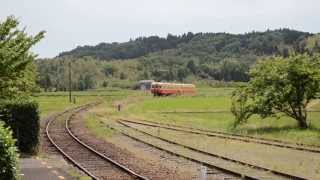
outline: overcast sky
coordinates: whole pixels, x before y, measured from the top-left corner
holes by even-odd
[[[103,42],[121,42],[141,36],[157,35],[161,36],[165,36],[169,33],[174,34],[181,34],[187,32],[220,32],[241,33],[253,31],[263,31],[267,29],[289,28],[316,33],[320,31],[320,0],[1,0],[0,13],[0,17],[1,21],[9,15],[13,15],[19,18],[22,27],[26,27],[28,32],[34,34],[42,30],[47,30],[46,38],[34,47],[33,51],[41,57],[53,57],[63,51],[70,50],[80,45],[93,45]]]

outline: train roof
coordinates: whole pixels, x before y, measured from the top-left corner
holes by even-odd
[[[156,81],[152,80],[140,80],[139,83],[154,83]]]
[[[153,82],[152,85],[156,84],[159,85],[172,85],[187,86],[196,86],[193,84],[189,84],[179,83],[175,83],[161,82]]]

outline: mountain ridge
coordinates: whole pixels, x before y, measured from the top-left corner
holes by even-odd
[[[203,43],[204,42],[207,47],[202,47],[202,50],[207,51],[210,53],[219,52],[227,52],[245,54],[248,50],[255,54],[260,55],[280,54],[285,52],[284,48],[290,48],[296,51],[302,51],[299,42],[308,37],[314,35],[312,33],[283,28],[284,29],[269,30],[262,32],[253,31],[248,33],[239,34],[225,33],[195,33],[190,32],[179,35],[168,34],[167,37],[152,36],[146,37],[140,37],[126,42],[118,43],[117,42],[109,43],[102,42],[93,46],[86,45],[77,47],[71,50],[60,53],[57,57],[69,56],[80,57],[90,56],[100,60],[123,59],[129,59],[144,56],[150,53],[157,52],[169,49],[173,49],[188,50],[192,49],[195,44],[191,42]]]

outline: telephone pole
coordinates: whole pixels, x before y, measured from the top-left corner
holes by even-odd
[[[71,91],[72,86],[71,79],[71,62],[69,62],[68,66],[69,64],[69,101],[71,104],[72,100],[71,93],[72,89]]]

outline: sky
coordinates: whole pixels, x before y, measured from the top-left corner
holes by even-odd
[[[217,32],[242,33],[254,31],[264,31],[268,29],[288,28],[315,33],[320,32],[320,0],[284,0],[1,0],[0,13],[0,21],[3,21],[8,15],[13,15],[19,19],[21,28],[26,28],[27,33],[34,34],[44,29],[46,32],[46,37],[31,50],[41,57],[52,57],[56,56],[61,52],[71,50],[78,46],[89,45],[95,45],[101,42],[123,42],[143,36],[157,35],[164,37],[169,33],[177,35],[188,32]]]

